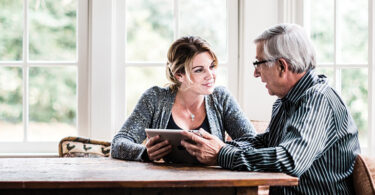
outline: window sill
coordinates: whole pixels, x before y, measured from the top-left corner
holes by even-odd
[[[55,158],[53,157],[57,158],[59,157],[58,153],[0,153],[0,158]]]

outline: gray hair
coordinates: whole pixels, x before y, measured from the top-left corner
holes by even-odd
[[[276,59],[281,58],[285,59],[290,66],[290,70],[295,73],[301,73],[316,67],[316,55],[315,50],[311,42],[303,28],[301,26],[294,24],[278,24],[266,30],[254,40],[254,43],[259,44],[257,43],[263,44],[263,51],[266,58],[271,59]]]

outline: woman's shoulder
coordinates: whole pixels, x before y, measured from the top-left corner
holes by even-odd
[[[150,97],[154,99],[159,99],[165,97],[171,96],[173,94],[170,88],[168,87],[164,87],[154,86],[146,90],[143,94],[144,97]]]
[[[222,86],[219,86],[215,87],[215,88],[212,94],[213,96],[219,98],[225,96],[230,96],[230,92],[229,91],[226,87]]]

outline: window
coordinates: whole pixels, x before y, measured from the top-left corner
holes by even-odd
[[[167,82],[165,74],[165,66],[167,58],[167,52],[169,47],[175,39],[185,35],[197,35],[207,40],[211,45],[218,56],[219,62],[217,85],[223,85],[228,87],[236,96],[238,83],[234,78],[233,81],[228,80],[228,75],[232,75],[236,79],[237,71],[237,46],[238,42],[237,37],[237,25],[238,21],[237,16],[237,1],[223,0],[208,0],[204,1],[196,0],[187,1],[169,0],[128,0],[126,3],[125,29],[126,35],[124,52],[126,56],[124,60],[125,72],[126,108],[127,116],[131,113],[141,94],[147,89],[155,85],[164,86]]]
[[[306,12],[306,25],[309,29],[310,34],[317,51],[318,73],[323,73],[330,79],[330,83],[342,97],[349,109],[354,119],[359,131],[359,136],[361,147],[365,150],[370,147],[371,137],[371,133],[369,127],[369,113],[371,109],[369,105],[369,100],[374,97],[369,97],[369,78],[373,76],[369,70],[370,65],[369,58],[369,27],[368,23],[369,13],[369,9],[368,0],[360,0],[356,1],[344,0],[316,0],[314,1],[309,1]]]
[[[82,70],[86,65],[86,40],[77,38],[86,33],[84,20],[87,20],[87,2],[74,0],[55,1],[51,0],[1,0],[0,5],[0,115],[0,153],[35,152],[57,152],[57,143],[62,137],[70,135],[81,135],[85,134],[84,130],[78,132],[78,126],[85,122],[81,120],[76,116],[86,114],[84,105],[78,105],[86,96],[78,98],[86,87]]]

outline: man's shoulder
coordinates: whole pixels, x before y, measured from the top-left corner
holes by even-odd
[[[334,89],[327,84],[329,83],[323,82],[317,82],[309,88],[304,92],[304,95],[313,96],[318,96],[325,97],[329,96],[333,91],[334,93]]]
[[[338,108],[338,107],[342,108],[346,107],[341,97],[340,96],[329,84],[324,82],[320,83],[318,82],[305,91],[303,96],[301,97],[307,101],[312,100],[316,101],[315,100],[319,99],[326,102],[330,105],[331,108]]]

